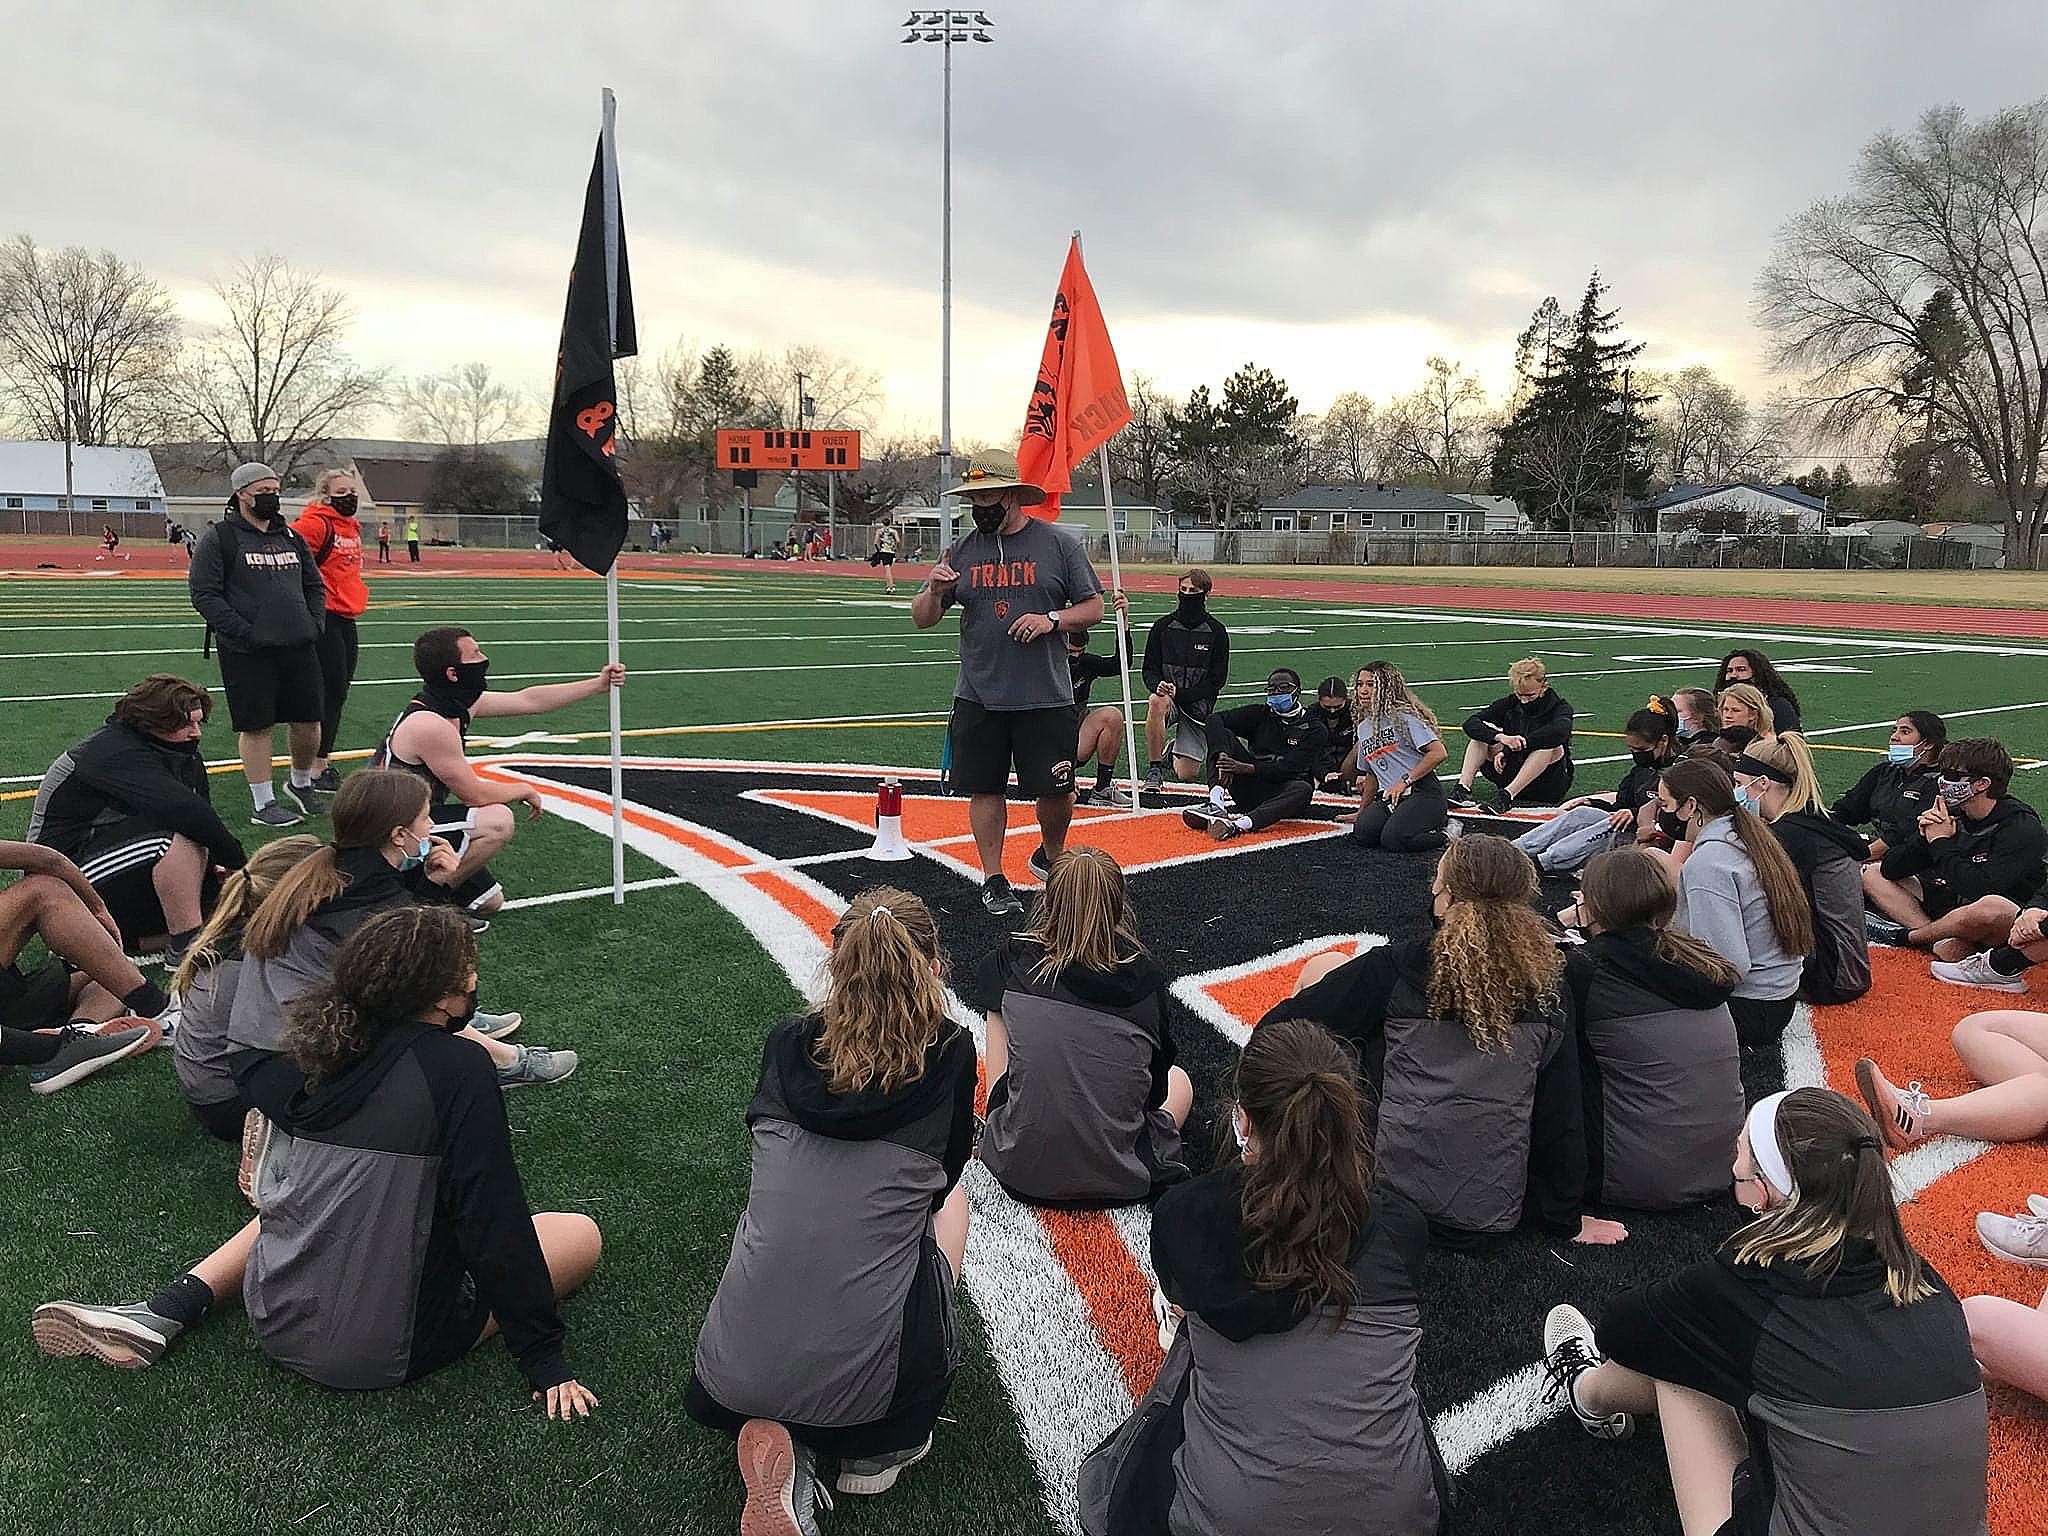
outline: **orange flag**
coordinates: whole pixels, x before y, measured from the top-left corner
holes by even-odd
[[[1018,478],[1040,486],[1047,494],[1044,504],[1026,509],[1031,516],[1050,521],[1058,518],[1061,495],[1070,489],[1073,468],[1132,421],[1118,362],[1083,262],[1077,238],[1070,246],[1053,305],[1050,323],[1018,453]]]

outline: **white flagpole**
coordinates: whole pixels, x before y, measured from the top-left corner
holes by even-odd
[[[620,218],[615,133],[615,96],[608,87],[602,90],[602,140],[604,148],[604,214],[606,230],[606,272],[609,305],[610,345],[616,346],[618,307],[616,254],[618,246]],[[624,905],[625,895],[621,689],[607,688],[610,744],[610,779],[612,822],[612,890],[614,906]],[[607,642],[608,663],[616,665],[620,660],[620,631],[617,558],[606,573]]]
[[[1111,610],[1115,615],[1115,634],[1125,731],[1125,745],[1131,803],[1129,814],[1136,816],[1139,810],[1140,774],[1137,758],[1133,700],[1129,677],[1130,661],[1127,616],[1114,608],[1114,593],[1122,588],[1113,491],[1107,445],[1105,441],[1097,446],[1098,470],[1102,486],[1111,570]],[[1081,251],[1081,231],[1075,228],[1073,235],[1077,253]]]

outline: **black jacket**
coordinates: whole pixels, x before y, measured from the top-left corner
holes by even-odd
[[[1937,793],[1938,772],[1930,766],[1882,763],[1870,769],[1830,810],[1837,821],[1853,826],[1870,825],[1890,849],[1910,840],[1917,832],[1917,817],[1933,806]]]
[[[1319,708],[1314,711],[1325,727],[1328,737],[1319,762],[1319,775],[1326,777],[1338,773],[1351,758],[1356,748],[1357,726],[1348,709],[1335,717]]]
[[[280,517],[259,531],[233,509],[206,531],[192,555],[188,578],[189,599],[224,651],[248,652],[311,646],[324,629],[326,606],[323,581],[305,540]]]
[[[1512,693],[1496,700],[1484,710],[1470,716],[1464,723],[1465,734],[1477,741],[1490,744],[1503,734],[1525,737],[1529,751],[1563,747],[1565,751],[1565,762],[1569,762],[1574,715],[1569,703],[1553,689],[1547,688],[1541,696],[1526,703]]]
[[[1624,809],[1636,810],[1655,796],[1657,784],[1663,770],[1676,760],[1675,756],[1668,756],[1648,764],[1639,764],[1632,760],[1607,808],[1615,810]]]
[[[2033,808],[2009,795],[1997,799],[1990,813],[1976,822],[1958,814],[1955,833],[1929,843],[1916,828],[1910,839],[1889,849],[1882,862],[1882,873],[1892,881],[1917,876],[1925,888],[1938,892],[1948,907],[1963,905],[1994,893],[2024,907],[2041,888],[2048,849],[2048,834]]]
[[[208,775],[197,744],[173,744],[109,719],[104,727],[59,756],[45,776],[30,816],[28,839],[77,860],[100,828],[134,817],[157,830],[182,835],[206,847],[212,863],[234,870],[246,862],[245,851],[211,806]]]
[[[1302,709],[1293,717],[1280,717],[1264,702],[1219,712],[1212,718],[1241,739],[1252,752],[1258,780],[1270,783],[1286,783],[1298,780],[1316,783],[1329,735],[1313,709]]]
[[[1197,626],[1186,626],[1174,612],[1157,619],[1148,633],[1141,665],[1143,679],[1148,692],[1155,692],[1163,681],[1176,685],[1175,707],[1192,719],[1203,719],[1213,708],[1227,678],[1229,647],[1228,634],[1222,622],[1209,615]]]
[[[1078,653],[1070,652],[1068,657],[1075,704],[1085,711],[1089,706],[1093,683],[1098,680],[1118,676],[1119,670],[1116,655],[1083,650]]]

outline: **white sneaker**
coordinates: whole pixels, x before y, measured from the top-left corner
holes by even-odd
[[[2007,976],[1991,967],[1989,951],[1974,954],[1958,962],[1933,961],[1930,968],[1934,977],[1950,984],[2009,993],[2025,993],[2029,989],[2023,975]]]
[[[1548,1382],[1543,1400],[1546,1404],[1560,1397],[1588,1433],[1599,1439],[1618,1440],[1627,1438],[1634,1432],[1633,1416],[1625,1412],[1603,1415],[1590,1414],[1581,1407],[1574,1390],[1577,1379],[1604,1362],[1595,1345],[1593,1327],[1581,1312],[1566,1303],[1552,1308],[1543,1327],[1544,1357],[1542,1363]]]
[[[2035,1268],[2048,1268],[2048,1216],[2037,1214],[2019,1217],[2010,1217],[1981,1211],[1976,1217],[1976,1230],[1985,1249],[1998,1258]],[[2029,1199],[2030,1212],[2035,1211],[2039,1196]]]

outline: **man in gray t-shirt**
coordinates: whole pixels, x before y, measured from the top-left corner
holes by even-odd
[[[1036,800],[1042,842],[1031,863],[1042,874],[1062,850],[1072,813],[1073,765],[1079,723],[1061,630],[1084,631],[1103,619],[1103,589],[1077,537],[1023,511],[1045,500],[1041,487],[983,471],[970,471],[954,492],[970,501],[976,529],[958,540],[931,572],[911,602],[916,628],[931,628],[954,605],[961,609],[959,670],[950,725],[954,783],[970,796],[970,819],[983,872],[982,905],[994,916],[1012,915],[1023,910],[1002,870],[1007,827],[1006,793],[1013,764],[1020,790]]]

